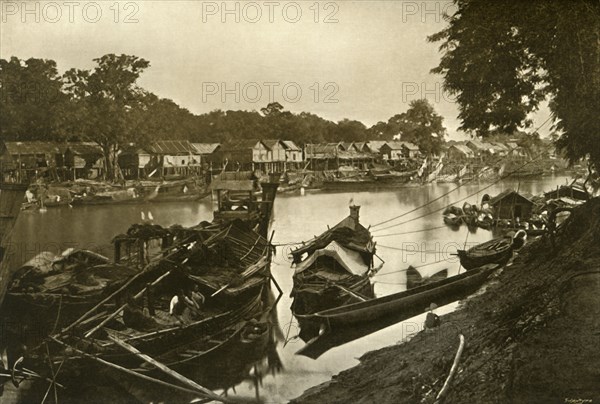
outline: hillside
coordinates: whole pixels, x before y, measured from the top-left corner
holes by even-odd
[[[574,212],[553,244],[548,238],[529,243],[509,266],[495,276],[485,290],[467,301],[456,311],[442,317],[442,326],[435,331],[419,333],[408,342],[365,354],[359,365],[334,376],[332,380],[305,392],[295,403],[433,403],[449,372],[458,346],[460,331],[465,335],[466,343],[458,371],[444,403],[533,403],[600,402],[600,224],[600,198],[595,198]]]

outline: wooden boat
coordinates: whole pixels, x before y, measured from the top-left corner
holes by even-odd
[[[267,180],[261,182],[253,172],[222,172],[212,181],[211,188],[216,195],[218,209],[214,213],[214,222],[229,222],[238,219],[250,223],[252,227],[256,226],[257,232],[266,239],[277,190],[280,184],[278,174],[270,174]]]
[[[293,314],[307,314],[359,300],[364,300],[374,296],[370,276],[376,270],[373,266],[373,257],[375,253],[375,244],[369,231],[359,223],[359,206],[350,206],[350,215],[345,219],[310,242],[292,252],[293,262],[296,267],[293,277],[294,285],[291,294],[293,298],[292,310]]]
[[[314,359],[333,347],[346,343],[422,313],[426,311],[431,303],[439,305],[444,305],[465,297],[477,290],[500,265],[496,264],[490,264],[479,268],[442,280],[391,295],[351,304],[311,314],[300,316],[303,321],[315,324],[315,328],[319,330],[319,334],[309,341],[307,345],[301,349],[297,353]]]
[[[458,228],[463,222],[462,216],[457,216],[451,213],[443,216],[443,222],[450,227],[454,228]]]
[[[500,237],[478,245],[466,250],[457,250],[457,254],[463,267],[467,270],[471,270],[487,264],[496,263],[502,265],[506,264],[511,258],[513,253],[513,249],[517,249],[522,246],[526,237],[525,231],[520,230],[512,237]]]
[[[419,271],[415,268],[413,266],[409,266],[406,271],[407,281],[407,289],[411,289],[420,286],[439,281],[448,278],[448,270],[447,268],[440,271],[427,278],[423,278]]]

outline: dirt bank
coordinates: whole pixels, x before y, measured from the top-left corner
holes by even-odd
[[[596,198],[573,213],[553,245],[549,239],[541,239],[526,246],[510,265],[492,278],[484,292],[468,300],[460,310],[442,317],[442,326],[434,331],[420,333],[408,342],[365,354],[359,365],[335,376],[328,382],[308,390],[294,402],[301,403],[433,403],[449,372],[458,346],[460,332],[465,336],[466,343],[458,371],[443,402],[448,403],[600,403],[600,199]]]

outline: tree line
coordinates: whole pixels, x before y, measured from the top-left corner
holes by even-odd
[[[415,143],[427,154],[439,152],[446,130],[443,125],[443,120],[426,100],[414,100],[407,110],[369,128],[357,120],[345,119],[335,123],[310,112],[292,113],[276,101],[257,111],[231,110],[216,110],[198,115],[139,86],[138,80],[144,71],[150,67],[150,62],[134,55],[108,54],[94,60],[95,67],[89,70],[71,69],[60,75],[55,61],[32,58],[25,60],[13,57],[8,60],[0,59],[0,109],[2,113],[0,129],[0,137],[5,140],[92,141],[101,146],[107,159],[110,178],[114,169],[116,151],[128,143],[143,145],[157,139],[185,139],[194,142],[212,142],[227,143],[242,139],[283,138],[294,141],[299,144],[347,141],[388,140],[400,135],[403,140]]]

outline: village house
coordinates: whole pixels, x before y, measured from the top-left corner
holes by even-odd
[[[305,157],[307,162],[309,162],[311,170],[326,170],[335,169],[338,165],[338,155],[341,150],[342,152],[340,145],[336,143],[323,143],[321,144],[306,144],[305,149]]]
[[[367,150],[362,150],[364,151],[372,153],[377,155],[381,158],[382,157],[381,153],[381,149],[386,143],[386,141],[377,140],[373,140],[371,141],[367,141],[365,147],[369,149]]]
[[[282,140],[274,139],[267,139],[262,141],[267,148],[267,163],[264,168],[264,171],[270,173],[277,172],[281,172],[285,171],[286,159],[286,150],[285,145]]]
[[[118,162],[123,174],[124,178],[129,179],[147,178],[153,176],[159,171],[158,168],[159,162],[158,157],[153,155],[144,149],[132,144],[130,144],[122,148],[122,149],[118,156]]]
[[[446,156],[447,160],[452,161],[463,161],[472,159],[476,156],[472,149],[468,147],[465,144],[457,143],[452,145],[448,148],[446,152]]]
[[[192,143],[192,145],[200,155],[202,164],[205,169],[210,169],[214,165],[218,165],[218,160],[217,153],[221,147],[221,143]]]
[[[412,143],[408,142],[402,142],[402,146],[401,146],[404,153],[405,158],[414,159],[419,157],[420,155],[420,150],[418,146]]]
[[[216,153],[222,166],[229,170],[235,171],[238,170],[253,171],[256,169],[263,169],[264,165],[268,162],[269,150],[265,144],[261,141],[256,139],[243,139],[239,140],[223,143],[220,148]]]
[[[201,156],[188,140],[159,140],[153,142],[148,146],[144,148],[149,153],[157,158],[157,166],[161,177],[170,176],[188,176],[192,174],[200,172],[201,164]]]
[[[36,177],[47,172],[52,179],[57,175],[57,170],[64,166],[63,152],[64,146],[54,142],[32,141],[30,142],[0,142],[0,161],[3,170],[9,170],[18,182]]]
[[[484,143],[477,139],[472,139],[466,142],[466,146],[470,148],[473,152],[475,157],[479,159],[483,159],[484,157],[488,155],[489,145],[484,144]]]
[[[295,169],[302,168],[303,164],[304,164],[303,153],[302,149],[291,140],[282,140],[285,147],[285,151],[287,168],[291,168]]]
[[[93,179],[100,178],[105,172],[106,167],[103,150],[99,145],[93,142],[78,142],[76,143],[69,143],[64,153],[64,158],[65,166],[69,171],[73,180],[78,178]]]
[[[380,147],[380,152],[385,160],[390,160],[395,161],[407,159],[413,159],[418,157],[420,153],[418,146],[408,142],[398,141],[389,141]]]
[[[531,219],[534,203],[528,195],[521,194],[512,189],[508,189],[492,198],[491,198],[489,203],[493,210],[496,219],[510,220],[512,221],[518,218],[522,221]]]

